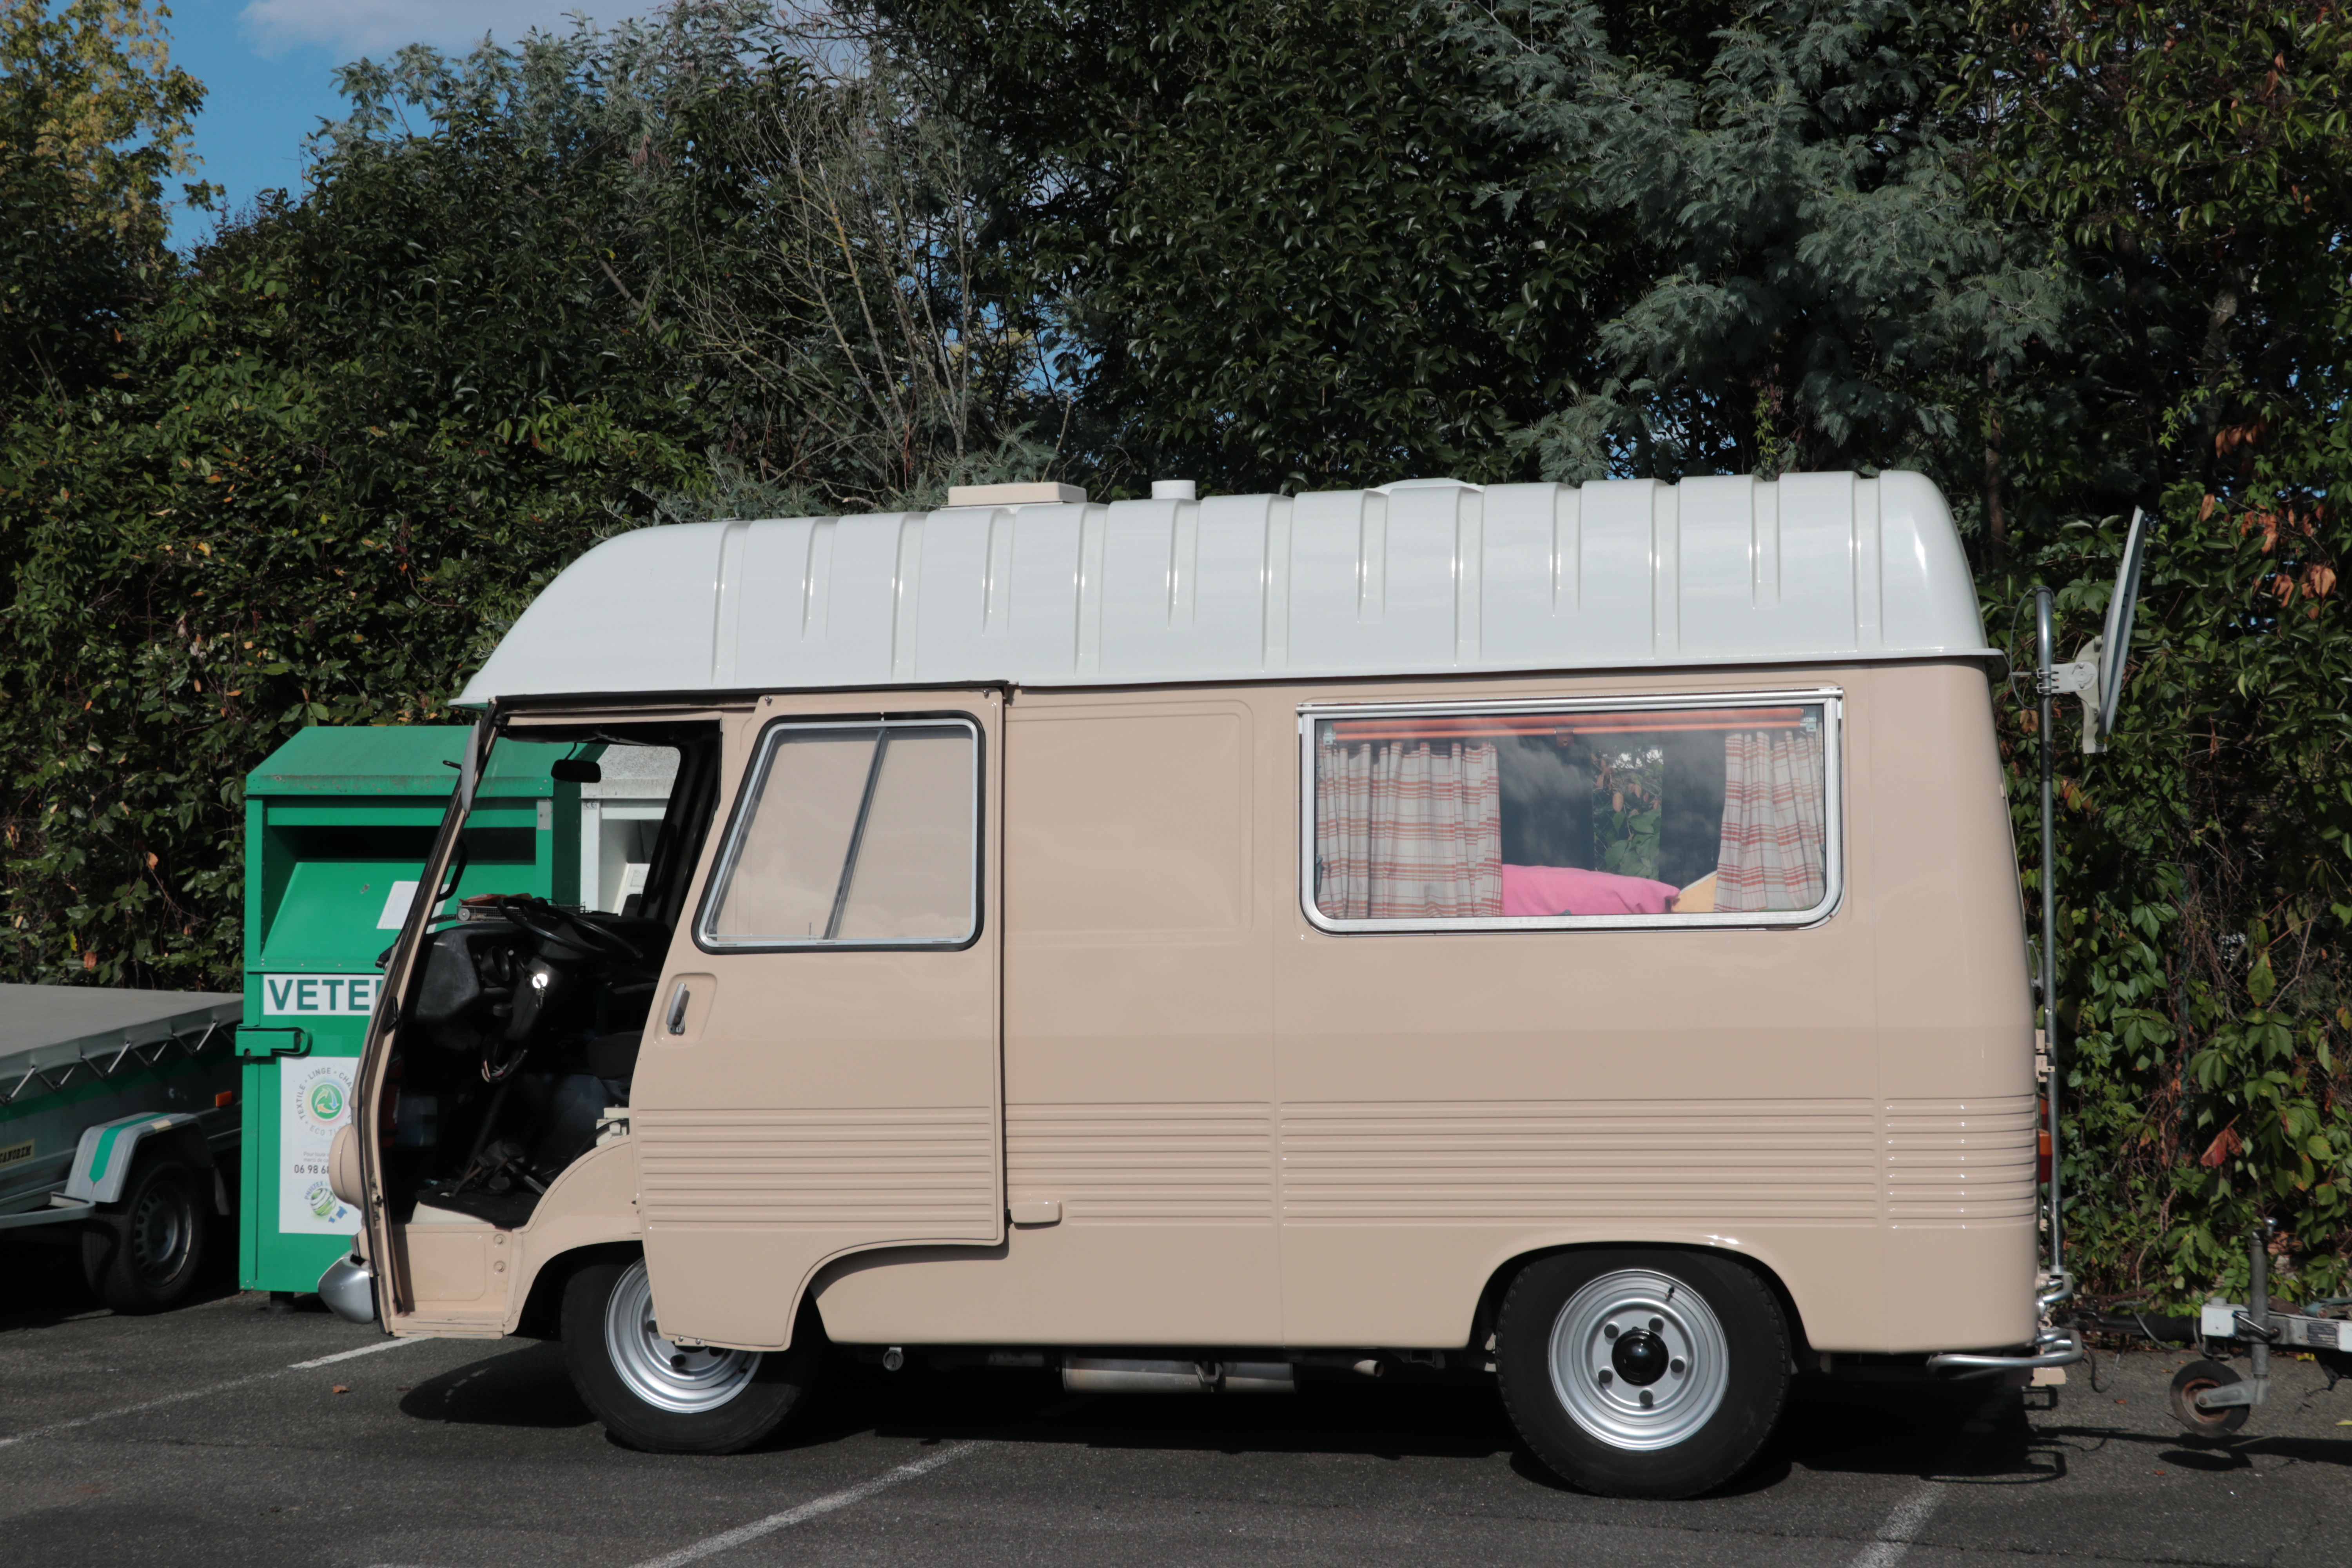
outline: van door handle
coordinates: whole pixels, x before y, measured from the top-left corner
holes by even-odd
[[[666,1021],[667,1032],[672,1036],[682,1036],[685,1032],[686,1013],[690,998],[690,989],[682,982],[677,988]]]

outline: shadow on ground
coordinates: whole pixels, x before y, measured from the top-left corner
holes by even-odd
[[[932,1372],[916,1363],[896,1373],[842,1362],[796,1417],[754,1453],[822,1447],[866,1432],[935,1444],[972,1439],[1168,1452],[1353,1455],[1381,1459],[1507,1458],[1515,1472],[1538,1486],[1566,1489],[1522,1444],[1488,1378],[1406,1369],[1374,1381],[1341,1373],[1308,1378],[1298,1395],[1066,1396],[1052,1373],[1001,1371]],[[2065,1479],[2069,1456],[2116,1443],[2145,1448],[2157,1462],[2203,1471],[2242,1468],[2262,1455],[2352,1466],[2352,1439],[2250,1436],[2225,1445],[2201,1445],[2176,1433],[2149,1433],[2084,1419],[2035,1426],[2028,1413],[2051,1410],[2049,1394],[1976,1385],[1858,1385],[1800,1379],[1779,1428],[1754,1462],[1713,1496],[1766,1493],[1799,1472],[1932,1479],[1964,1487],[2034,1487]],[[540,1429],[576,1428],[593,1422],[564,1373],[560,1345],[549,1342],[490,1354],[404,1391],[399,1409],[415,1421]]]
[[[80,1226],[70,1224],[0,1233],[0,1277],[9,1283],[0,1294],[0,1331],[43,1327],[78,1318],[108,1313],[89,1289],[83,1274]],[[205,1252],[194,1284],[174,1310],[237,1294],[237,1223],[234,1213],[228,1215],[209,1215]]]
[[[520,1350],[507,1350],[416,1384],[403,1394],[398,1408],[412,1419],[449,1424],[546,1429],[574,1428],[591,1424],[593,1417],[578,1399],[563,1366],[561,1344],[546,1341]]]
[[[1538,1485],[1566,1487],[1526,1448],[1488,1378],[1407,1370],[1375,1381],[1343,1375],[1310,1381],[1297,1396],[1094,1396],[1044,1425],[1036,1417],[1065,1400],[1052,1374],[983,1373],[883,1374],[861,1367],[828,1392],[849,1428],[943,1440],[980,1437],[1142,1449],[1357,1455],[1386,1459],[1509,1457],[1514,1470]],[[1951,1386],[1860,1387],[1801,1379],[1775,1436],[1748,1468],[1715,1496],[1769,1490],[1798,1469],[1876,1475],[1934,1476],[1977,1482],[2034,1484],[2055,1479],[2063,1469],[2035,1444],[2019,1391]]]

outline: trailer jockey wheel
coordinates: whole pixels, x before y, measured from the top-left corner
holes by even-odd
[[[2190,1432],[2208,1436],[2223,1436],[2242,1430],[2250,1416],[2250,1407],[2242,1405],[2210,1410],[2200,1408],[2194,1403],[2198,1393],[2241,1384],[2240,1374],[2224,1364],[2209,1360],[2198,1360],[2181,1368],[2171,1383],[2170,1400],[2173,1414]]]
[[[205,1187],[192,1165],[176,1154],[158,1149],[141,1152],[118,1205],[112,1205],[83,1231],[83,1267],[89,1288],[104,1305],[119,1313],[140,1314],[166,1310],[184,1297],[194,1282],[203,1260],[205,1237]]]
[[[582,1400],[612,1436],[628,1447],[658,1453],[726,1454],[740,1451],[767,1436],[792,1413],[824,1365],[828,1348],[813,1308],[804,1308],[789,1351],[767,1352],[682,1346],[661,1336],[656,1324],[646,1267],[639,1258],[604,1258],[583,1265],[565,1283],[560,1329],[566,1368]]]
[[[1606,1495],[1679,1499],[1702,1492],[1730,1479],[1754,1457],[1776,1425],[1791,1380],[1789,1333],[1776,1298],[1758,1275],[1738,1262],[1710,1254],[1645,1249],[1562,1253],[1533,1260],[1519,1272],[1506,1295],[1496,1331],[1496,1365],[1505,1402],[1522,1435],[1542,1462],[1580,1489]]]

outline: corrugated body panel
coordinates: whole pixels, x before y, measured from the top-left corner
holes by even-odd
[[[1877,1115],[1867,1100],[1550,1103],[1286,1104],[1281,1110],[1281,1212],[1285,1222],[1467,1221],[1586,1217],[1876,1221],[1880,1205]]]
[[[1262,666],[1265,658],[1268,530],[1275,497],[1218,497],[1195,504],[1148,500],[1102,509],[1104,541],[1099,594],[1101,637],[1097,670],[1112,670],[1128,680],[1180,679],[1198,668],[1239,669]]]
[[[1013,1201],[1027,1197],[1058,1199],[1066,1224],[1274,1220],[1273,1113],[1264,1102],[1131,1105],[1010,1105],[1006,1111],[1007,1187]]]
[[[2037,1121],[2034,1100],[2030,1095],[1967,1101],[1894,1100],[1885,1106],[1888,1216],[1899,1225],[2032,1219],[2036,1204]]]
[[[736,672],[797,664],[813,671],[813,684],[853,683],[891,666],[896,609],[888,595],[860,603],[854,584],[889,582],[896,571],[901,513],[853,518],[780,520],[751,524],[744,544],[744,574],[752,590],[736,616]],[[835,610],[840,585],[854,585],[848,602]]]
[[[1679,488],[1679,599],[1680,645],[1685,653],[1696,656],[1743,654],[1750,650],[1780,606],[1759,605],[1757,563],[1761,551],[1755,482],[1742,476],[1685,480]]]
[[[915,1110],[894,1109],[791,1111],[637,1111],[632,1123],[637,1148],[642,1218],[648,1224],[794,1228],[847,1227],[869,1236],[881,1226],[912,1239],[992,1238],[996,1226],[992,1110],[977,1107]]]
[[[1413,482],[1367,491],[961,509],[931,513],[692,524],[642,530],[606,541],[559,575],[519,621],[461,698],[626,691],[783,690],[899,684],[1202,682],[1286,675],[1343,677],[1986,654],[1967,560],[1941,497],[1920,475],[1692,479],[1675,488],[1646,480],[1491,487]]]
[[[1784,635],[1819,638],[1833,626],[1858,653],[1864,645],[1857,623],[1853,474],[1784,475],[1778,483],[1780,521],[1780,536]]]
[[[1885,647],[1895,649],[1914,647],[1951,626],[1963,624],[1975,614],[1973,581],[1963,549],[1940,493],[1923,475],[1888,470],[1877,479],[1882,596]]]
[[[1583,486],[1576,531],[1576,604],[1565,644],[1576,663],[1596,663],[1612,652],[1616,662],[1646,663],[1655,658],[1654,556],[1654,481],[1642,480],[1599,483]]]

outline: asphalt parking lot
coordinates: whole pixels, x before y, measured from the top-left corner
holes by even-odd
[[[2175,1352],[2107,1356],[2058,1391],[1803,1389],[1778,1440],[1750,1470],[1717,1495],[1676,1504],[1598,1500],[1564,1489],[1527,1457],[1492,1394],[1437,1374],[1336,1380],[1292,1397],[1069,1397],[1041,1373],[847,1371],[801,1420],[759,1451],[721,1459],[644,1456],[611,1443],[572,1395],[556,1346],[530,1342],[392,1342],[316,1311],[272,1318],[259,1298],[226,1290],[163,1318],[116,1318],[93,1308],[51,1255],[0,1248],[0,1523],[12,1565],[584,1565],[1331,1563],[1822,1564],[1920,1568],[2028,1555],[2040,1563],[2339,1564],[2352,1561],[2352,1384],[2331,1395],[2315,1366],[2286,1363],[2268,1405],[2226,1448],[2188,1443],[2164,1407]]]

